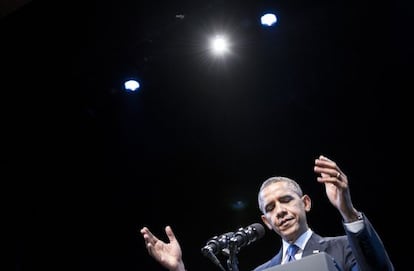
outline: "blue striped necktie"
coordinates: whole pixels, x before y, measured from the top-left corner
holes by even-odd
[[[296,260],[294,256],[295,256],[295,255],[299,249],[298,245],[292,244],[290,245],[289,246],[287,250],[287,256],[288,254],[287,262],[293,261]]]

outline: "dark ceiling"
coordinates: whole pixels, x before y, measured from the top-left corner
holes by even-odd
[[[1,106],[3,132],[2,161],[8,181],[16,256],[16,270],[163,270],[147,254],[137,229],[147,225],[162,238],[164,225],[172,225],[181,241],[188,270],[213,270],[217,268],[200,254],[200,249],[209,237],[260,221],[255,195],[261,182],[270,175],[287,175],[298,180],[315,201],[309,222],[312,228],[323,235],[342,234],[340,217],[329,204],[312,170],[314,159],[321,153],[336,160],[349,177],[355,206],[365,212],[377,227],[398,267],[394,223],[382,210],[389,208],[390,194],[396,193],[402,145],[402,95],[405,84],[409,35],[405,23],[405,7],[395,2],[354,1],[226,1],[222,0],[202,1],[44,1],[36,0],[12,9],[1,18],[2,54]],[[264,239],[239,253],[240,270],[248,270],[272,256],[279,247],[279,241],[274,233],[268,232]],[[233,40],[233,53],[224,59],[213,59],[204,48],[206,36],[219,30],[229,33]],[[280,20],[274,29],[262,29],[257,18],[266,7],[277,12]],[[142,89],[137,93],[122,93],[121,81],[133,74],[142,79]]]

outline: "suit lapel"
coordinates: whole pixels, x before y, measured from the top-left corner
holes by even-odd
[[[304,249],[302,257],[308,256],[310,255],[317,254],[321,252],[325,252],[326,250],[326,244],[327,244],[324,240],[324,238],[314,233],[313,232],[311,237],[307,243]]]
[[[283,250],[281,249],[280,249],[277,255],[274,256],[271,260],[270,266],[280,265],[282,261]]]

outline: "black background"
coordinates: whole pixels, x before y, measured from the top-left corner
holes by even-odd
[[[139,229],[145,225],[165,241],[164,226],[171,225],[181,243],[187,270],[219,270],[199,252],[210,237],[258,222],[257,191],[262,181],[273,175],[286,175],[298,180],[313,200],[313,209],[309,216],[310,227],[323,236],[343,234],[340,216],[327,200],[313,170],[314,159],[322,153],[336,161],[349,178],[354,205],[368,216],[380,235],[397,269],[402,261],[396,251],[401,228],[393,207],[402,189],[400,183],[407,171],[402,170],[403,130],[406,126],[402,95],[407,90],[409,34],[407,23],[407,7],[397,2],[351,1],[130,1],[39,1],[30,2],[1,18],[2,69],[1,92],[3,181],[11,223],[17,270],[164,270],[147,253]],[[239,252],[240,270],[249,270],[273,256],[281,244],[275,233],[267,231],[266,237]],[[216,30],[226,30],[233,39],[233,53],[224,59],[214,59],[205,49],[205,38]],[[262,29],[257,19],[266,6],[276,10],[280,19],[274,29]],[[137,93],[121,92],[122,79],[136,74],[143,79],[142,89]]]

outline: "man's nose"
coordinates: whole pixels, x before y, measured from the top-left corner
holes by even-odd
[[[284,205],[282,204],[276,204],[275,209],[277,218],[278,217],[279,219],[279,217],[283,217],[286,213],[286,209]]]

